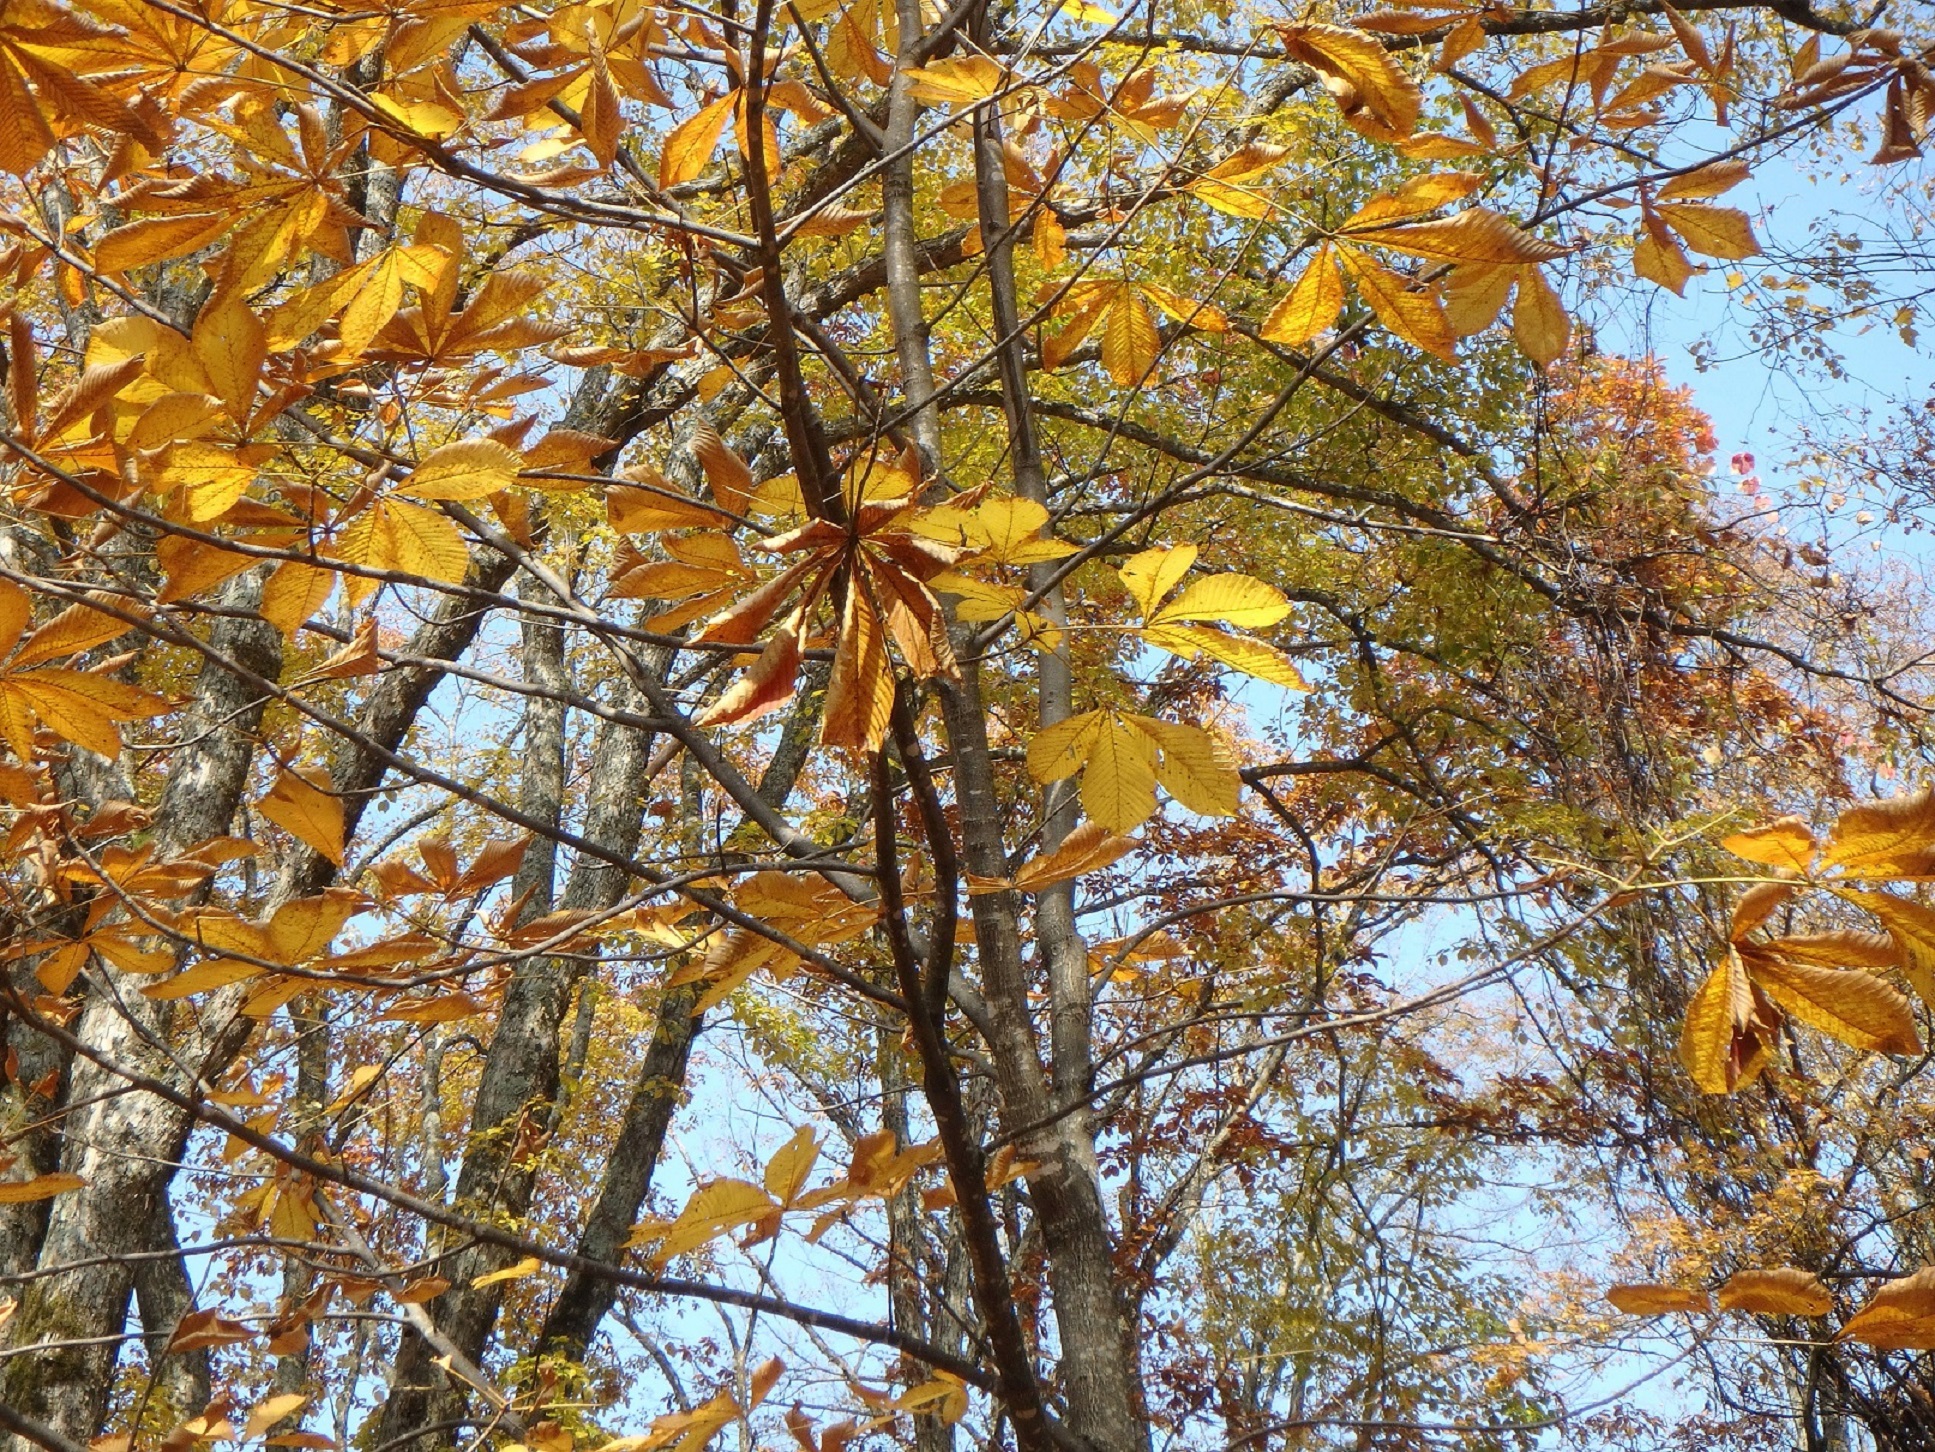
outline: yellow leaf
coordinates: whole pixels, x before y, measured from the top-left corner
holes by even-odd
[[[1753,979],[1769,998],[1796,1018],[1856,1048],[1906,1055],[1920,1053],[1921,1044],[1907,999],[1878,976],[1865,970],[1822,967],[1756,952],[1746,960]]]
[[[746,511],[753,483],[752,475],[746,464],[721,438],[708,420],[700,424],[693,434],[691,448],[703,471],[708,486],[721,506],[736,515]]]
[[[674,496],[670,490],[662,492],[614,482],[605,489],[608,519],[613,529],[621,533],[641,534],[677,529],[716,529],[731,524],[729,519],[706,505]]]
[[[1775,938],[1761,946],[1791,961],[1832,968],[1850,967],[1892,969],[1900,966],[1903,952],[1891,935],[1850,929],[1834,929],[1825,931]]]
[[[406,283],[427,291],[432,290],[449,260],[442,252],[423,243],[388,248],[367,264],[368,269],[348,296],[338,326],[341,359],[360,357],[401,307]],[[282,325],[276,330],[280,336],[291,325]],[[328,296],[332,301],[338,296],[333,290]]]
[[[279,907],[266,927],[267,956],[285,965],[294,965],[321,954],[353,914],[365,905],[361,893],[337,887],[320,894],[292,900]]]
[[[1722,1310],[1736,1310],[1755,1314],[1816,1317],[1827,1314],[1833,1307],[1832,1295],[1813,1273],[1799,1268],[1786,1267],[1774,1269],[1739,1271],[1718,1290],[1718,1304]]]
[[[1345,302],[1345,286],[1332,248],[1326,243],[1318,248],[1291,291],[1274,306],[1260,329],[1260,338],[1292,347],[1300,346],[1334,324]]]
[[[476,1288],[526,1278],[540,1271],[544,1265],[538,1258],[527,1256],[508,1267],[472,1278],[471,1287]]]
[[[834,660],[828,682],[820,740],[823,745],[870,753],[878,749],[883,740],[891,712],[895,686],[881,621],[872,601],[857,578],[848,583]]]
[[[1629,1315],[1650,1316],[1678,1313],[1703,1313],[1711,1310],[1711,1298],[1707,1292],[1656,1284],[1623,1284],[1609,1288],[1605,1296],[1617,1309]]]
[[[1084,810],[1095,822],[1117,833],[1127,833],[1152,816],[1156,808],[1157,743],[1153,737],[1112,713],[1105,713],[1091,741],[1079,793]]]
[[[9,670],[16,671],[86,651],[118,639],[133,627],[126,621],[83,604],[75,604],[66,608],[35,630],[9,664]],[[127,602],[115,601],[116,606],[127,609]]]
[[[191,442],[175,444],[168,450],[161,477],[164,484],[182,489],[186,515],[191,523],[200,523],[219,518],[238,502],[256,476],[257,468],[235,449],[211,443]]]
[[[700,109],[666,136],[661,156],[659,182],[660,188],[669,188],[693,180],[705,170],[735,105],[737,92],[729,92]]]
[[[1164,625],[1142,628],[1136,633],[1144,642],[1185,659],[1193,659],[1200,654],[1206,654],[1252,677],[1295,690],[1307,690],[1309,686],[1288,656],[1266,643],[1247,636],[1196,625]]]
[[[37,716],[54,734],[110,759],[118,758],[122,745],[115,723],[161,713],[167,706],[160,698],[98,674],[60,669],[48,669],[0,678],[0,730],[22,763],[31,759],[30,716]]]
[[[1738,952],[1730,949],[1724,962],[1713,970],[1687,1005],[1680,1047],[1680,1057],[1697,1087],[1708,1094],[1727,1094],[1756,1077],[1766,1060],[1779,1017],[1758,1003]]]
[[[265,817],[311,847],[320,855],[339,866],[344,862],[344,811],[340,799],[324,789],[325,779],[318,773],[284,769],[271,790],[257,805],[257,810]]]
[[[42,1200],[83,1188],[86,1183],[80,1176],[62,1172],[51,1172],[23,1180],[0,1181],[0,1204],[16,1204]]]
[[[1448,362],[1455,362],[1455,342],[1442,306],[1435,293],[1412,291],[1410,279],[1358,256],[1352,249],[1339,249],[1343,262],[1360,292],[1389,331],[1402,340]]]
[[[455,523],[436,511],[400,500],[379,500],[349,525],[337,543],[336,552],[344,561],[436,581],[455,582],[463,580],[469,564],[468,549]],[[369,591],[370,582],[352,579],[347,587],[358,600]]]
[[[392,1291],[393,1299],[402,1304],[423,1304],[435,1299],[450,1287],[450,1281],[440,1276],[426,1276],[415,1279]]]
[[[116,273],[194,252],[224,236],[236,222],[229,212],[197,212],[141,220],[119,227],[103,236],[94,249],[94,265],[103,272]]]
[[[1935,1267],[1881,1285],[1863,1308],[1843,1326],[1838,1339],[1855,1341],[1882,1350],[1935,1350]]]
[[[1734,855],[1750,862],[1787,871],[1806,872],[1811,865],[1816,850],[1816,844],[1806,820],[1789,816],[1724,838],[1720,845]]]
[[[275,571],[263,587],[259,612],[264,620],[290,639],[327,600],[334,587],[336,576],[334,570],[286,560]]]
[[[155,599],[165,605],[196,596],[256,564],[255,559],[181,536],[169,535],[156,542],[156,560],[167,579]]]
[[[1113,833],[1099,823],[1090,821],[1078,825],[1054,851],[1029,862],[1016,873],[1011,886],[1021,891],[1033,893],[1110,865],[1139,845],[1135,839]]]
[[[1214,332],[1227,332],[1228,319],[1221,310],[1207,303],[1186,297],[1145,280],[1137,285],[1144,298],[1174,320],[1201,331]]]
[[[1002,70],[997,62],[984,55],[937,60],[923,67],[910,68],[903,72],[907,78],[910,91],[919,99],[941,105],[973,105],[992,98],[1001,90],[1003,82]]]
[[[1029,771],[1038,781],[1047,782],[1064,779],[1080,770],[1105,722],[1105,713],[1092,711],[1074,715],[1040,730],[1029,740],[1026,756]]]
[[[1888,893],[1838,889],[1837,895],[1866,909],[1882,922],[1901,953],[1903,974],[1925,1004],[1935,1009],[1935,910],[1925,904]]]
[[[1720,195],[1749,178],[1750,168],[1746,161],[1737,158],[1716,161],[1674,178],[1659,190],[1657,196],[1660,201],[1703,199]]]
[[[1445,282],[1445,311],[1447,320],[1455,336],[1461,338],[1476,334],[1489,327],[1498,316],[1519,278],[1519,266],[1511,264],[1469,264],[1455,268]]]
[[[510,487],[525,464],[521,455],[498,441],[480,438],[448,443],[423,456],[400,487],[416,498],[429,501],[473,501]]]
[[[1536,263],[1565,255],[1568,249],[1525,232],[1501,214],[1482,208],[1471,208],[1444,219],[1371,230],[1351,230],[1351,238],[1436,261],[1459,263]]]
[[[1824,866],[1843,868],[1847,876],[1861,878],[1913,877],[1935,875],[1935,789],[1925,787],[1917,792],[1875,803],[1853,807],[1842,813],[1832,829],[1822,861]]]
[[[781,1206],[791,1205],[799,1196],[819,1156],[820,1148],[817,1136],[811,1128],[802,1126],[770,1159],[764,1169],[763,1178],[765,1189]]]
[[[1116,287],[1105,316],[1101,353],[1103,364],[1113,382],[1120,388],[1131,388],[1140,384],[1157,364],[1160,346],[1159,334],[1137,288],[1125,283]]]
[[[1131,557],[1119,569],[1120,578],[1146,618],[1154,612],[1158,602],[1184,578],[1198,556],[1197,545],[1183,545],[1145,550]]]
[[[1340,230],[1353,231],[1418,216],[1468,196],[1482,184],[1484,178],[1476,172],[1444,172],[1413,178],[1392,191],[1376,193],[1341,224]]]
[[[1327,24],[1299,24],[1278,27],[1290,56],[1317,70],[1347,116],[1362,108],[1394,131],[1406,135],[1414,130],[1422,104],[1422,91],[1400,68],[1383,45],[1361,32]]]
[[[146,986],[140,990],[144,996],[159,1001],[174,1001],[199,993],[225,987],[261,976],[266,970],[259,966],[227,957],[203,962],[171,978]]]
[[[1636,242],[1633,257],[1634,275],[1656,282],[1679,295],[1684,295],[1685,282],[1693,275],[1694,268],[1684,251],[1667,230],[1663,221],[1649,212],[1644,218],[1642,232]]]
[[[1227,573],[1196,580],[1174,599],[1147,618],[1150,626],[1180,622],[1215,621],[1245,627],[1265,627],[1278,623],[1290,613],[1291,606],[1280,590],[1262,581],[1241,574]]]
[[[1736,209],[1700,204],[1662,202],[1653,209],[1693,252],[1726,260],[1738,260],[1758,255],[1761,250],[1745,213]]]
[[[414,134],[441,141],[455,135],[464,125],[466,117],[448,106],[429,100],[405,100],[378,92],[371,99],[377,111],[386,119]]]
[[[145,409],[126,440],[129,447],[138,450],[147,450],[200,437],[213,430],[220,422],[224,413],[222,400],[209,394],[185,392],[171,392],[162,395]]]
[[[1791,883],[1761,883],[1747,890],[1736,904],[1730,923],[1730,941],[1739,942],[1764,923],[1774,910],[1793,896],[1796,890]]]
[[[666,1229],[651,1259],[654,1265],[663,1266],[675,1256],[700,1247],[721,1234],[767,1217],[776,1207],[772,1198],[763,1188],[738,1179],[717,1179],[695,1191],[677,1219]]]
[[[1156,777],[1164,789],[1187,810],[1206,816],[1229,816],[1236,812],[1241,784],[1234,757],[1225,741],[1217,734],[1196,725],[1169,722],[1139,715],[1128,718],[1160,748]]]
[[[1525,266],[1519,272],[1513,318],[1514,339],[1526,357],[1543,367],[1555,361],[1564,353],[1571,336],[1570,322],[1561,300],[1536,266]]]
[[[586,76],[587,86],[583,104],[580,109],[579,128],[589,148],[601,167],[609,168],[616,159],[622,123],[619,101],[603,46],[597,43],[595,34],[588,33],[590,67]]]
[[[270,1397],[252,1410],[242,1430],[242,1440],[251,1440],[265,1435],[276,1425],[307,1404],[308,1398],[306,1394],[291,1392]]]
[[[268,350],[265,333],[261,322],[236,293],[230,291],[203,308],[194,325],[191,345],[216,397],[220,398],[232,418],[244,420],[252,403]]]

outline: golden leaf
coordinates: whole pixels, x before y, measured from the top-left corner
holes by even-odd
[[[1722,1310],[1737,1310],[1756,1314],[1816,1317],[1827,1314],[1833,1307],[1832,1295],[1813,1273],[1793,1266],[1774,1269],[1745,1270],[1735,1273],[1718,1291],[1718,1304]]]
[[[1777,1010],[1757,996],[1738,951],[1730,949],[1724,962],[1714,969],[1687,1005],[1679,1054],[1696,1086],[1708,1094],[1727,1094],[1752,1081],[1766,1063],[1780,1018]]]
[[[1536,266],[1525,266],[1519,272],[1513,318],[1513,336],[1521,350],[1530,359],[1541,366],[1549,365],[1563,355],[1571,336],[1570,321],[1560,298]]]
[[[976,55],[934,61],[925,66],[905,69],[909,91],[921,100],[943,105],[973,105],[989,99],[999,93],[1003,84],[1003,74],[999,63],[989,57]]]
[[[1414,130],[1422,104],[1422,91],[1398,66],[1383,45],[1359,32],[1326,24],[1297,24],[1278,27],[1289,55],[1318,71],[1347,117],[1362,108],[1394,132],[1407,135]]]
[[[103,236],[94,249],[94,264],[101,272],[116,273],[191,253],[223,237],[236,222],[228,211],[187,213],[141,220],[119,227]]]
[[[1702,204],[1660,202],[1653,210],[1695,253],[1727,260],[1738,260],[1758,255],[1761,251],[1746,214],[1736,209]]]
[[[1339,253],[1358,290],[1390,332],[1402,340],[1447,362],[1455,362],[1455,341],[1442,306],[1434,292],[1412,290],[1411,280],[1361,257],[1353,249],[1343,248]]]
[[[1300,346],[1335,323],[1345,301],[1345,286],[1332,248],[1326,243],[1317,249],[1292,289],[1272,309],[1263,322],[1259,335],[1264,340],[1292,347]]]
[[[1114,833],[1099,823],[1091,821],[1077,825],[1054,851],[1030,861],[1016,873],[1011,885],[1017,890],[1033,893],[1111,865],[1139,845],[1135,839]]]
[[[1925,787],[1917,792],[1875,803],[1853,807],[1843,812],[1832,828],[1822,861],[1824,866],[1842,868],[1847,876],[1858,878],[1913,877],[1935,875],[1935,788]]]
[[[1641,1283],[1616,1285],[1608,1289],[1606,1297],[1617,1309],[1629,1315],[1650,1316],[1678,1313],[1700,1314],[1711,1310],[1711,1297],[1706,1291],[1694,1290],[1666,1285]]]
[[[1227,816],[1236,813],[1241,783],[1233,754],[1220,735],[1193,724],[1168,722],[1136,714],[1127,718],[1158,745],[1157,781],[1185,809],[1205,816]]]
[[[511,486],[525,463],[522,456],[508,446],[490,439],[479,438],[454,442],[439,447],[422,456],[400,488],[415,498],[428,501],[474,501]]]
[[[344,810],[341,800],[326,789],[326,780],[317,772],[303,772],[292,768],[282,771],[270,792],[257,805],[257,810],[265,817],[311,847],[320,855],[339,866],[344,862]]]
[[[1199,579],[1147,618],[1150,627],[1179,622],[1216,621],[1236,626],[1265,627],[1278,623],[1290,613],[1291,606],[1281,591],[1267,583],[1242,574],[1226,573]]]
[[[350,524],[336,544],[336,555],[347,562],[436,581],[455,582],[463,580],[469,565],[469,551],[455,523],[437,511],[396,499],[379,500]],[[356,604],[374,588],[372,580],[351,576],[344,586]]]
[[[1875,974],[1863,970],[1822,967],[1755,951],[1750,958],[1742,952],[1755,984],[1783,1009],[1797,1018],[1856,1048],[1906,1055],[1920,1053],[1921,1045],[1909,1004],[1899,992]]]
[[[1806,820],[1796,816],[1788,816],[1723,838],[1720,845],[1734,855],[1750,862],[1783,870],[1805,873],[1811,866],[1817,846]]]
[[[1122,582],[1136,602],[1145,618],[1154,612],[1158,604],[1187,574],[1198,556],[1197,545],[1185,544],[1141,551],[1124,562],[1118,572]]]
[[[537,1257],[528,1256],[500,1270],[475,1276],[470,1283],[473,1289],[526,1278],[541,1271],[543,1264]]]
[[[819,1156],[820,1147],[817,1135],[810,1127],[802,1126],[774,1154],[766,1164],[763,1174],[764,1188],[781,1206],[789,1206],[798,1198]]]
[[[22,1180],[0,1181],[0,1204],[14,1204],[38,1201],[84,1188],[86,1183],[80,1176],[63,1172],[50,1172]]]
[[[690,447],[701,466],[708,485],[721,506],[736,515],[746,511],[753,483],[752,475],[745,463],[723,440],[709,421],[702,421],[693,434]]]
[[[1635,275],[1655,282],[1682,296],[1686,281],[1693,275],[1694,269],[1684,250],[1668,231],[1662,219],[1649,210],[1643,217],[1642,232],[1635,244],[1633,263]]]
[[[1838,889],[1837,895],[1864,908],[1881,921],[1900,951],[1904,976],[1924,1003],[1935,1009],[1935,910],[1925,904],[1888,893]]]
[[[1160,337],[1154,321],[1143,302],[1140,289],[1124,282],[1116,287],[1106,311],[1101,351],[1102,363],[1117,387],[1131,388],[1140,384],[1155,367],[1159,355]]]
[[[1796,887],[1787,883],[1761,883],[1747,890],[1736,904],[1730,923],[1730,941],[1737,942],[1745,938],[1765,921],[1781,905],[1795,895]]]
[[[659,182],[660,188],[670,188],[695,179],[705,170],[736,104],[737,92],[729,93],[705,105],[666,136],[661,155]]]
[[[253,1409],[247,1419],[241,1434],[244,1441],[264,1436],[276,1425],[304,1406],[308,1400],[307,1394],[290,1392],[269,1397]]]
[[[1482,208],[1471,208],[1444,219],[1371,230],[1352,229],[1351,238],[1436,261],[1459,263],[1538,263],[1565,255],[1569,249],[1525,232],[1501,214]]]
[[[1656,194],[1659,201],[1703,199],[1720,195],[1746,180],[1750,174],[1749,164],[1744,160],[1736,158],[1713,162],[1673,178]]]
[[[1353,231],[1419,216],[1468,196],[1482,184],[1484,178],[1477,172],[1434,173],[1410,179],[1395,189],[1375,194],[1343,221],[1339,231]]]
[[[1935,1350],[1935,1267],[1881,1284],[1869,1300],[1841,1329],[1838,1339],[1855,1341],[1882,1350]]]
[[[884,738],[892,707],[895,685],[880,617],[859,577],[849,579],[827,692],[820,736],[821,744],[866,753],[876,752]]]

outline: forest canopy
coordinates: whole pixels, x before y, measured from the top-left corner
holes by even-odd
[[[0,1449],[183,1452],[225,1443],[364,1452],[698,1452],[707,1446],[1070,1452],[1308,1448],[1935,1449],[1934,1077],[1935,794],[1922,526],[1935,517],[1935,417],[1898,375],[1925,305],[1935,14],[1921,5],[1040,1],[0,0],[0,1030]],[[1744,364],[1813,398],[1759,464],[1702,410],[1718,316]]]

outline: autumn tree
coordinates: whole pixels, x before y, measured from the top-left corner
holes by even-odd
[[[1512,1446],[1566,1420],[1472,1266],[1430,1232],[1504,1118],[1437,1040],[1449,1005],[1563,970],[1562,950],[1662,878],[1646,839],[1685,785],[1641,739],[1715,737],[1724,670],[1880,691],[1897,677],[1769,636],[1787,597],[1756,538],[1715,525],[1697,418],[1648,364],[1600,354],[1594,312],[1761,256],[1758,224],[1724,196],[1794,141],[1858,123],[1890,166],[1914,158],[1934,88],[1918,32],[1807,4],[1350,10],[806,3],[324,6],[8,0],[0,8],[0,271],[6,282],[6,504],[0,508],[0,777],[8,834],[0,1427],[52,1452],[263,1438],[275,1446],[698,1448],[728,1430],[831,1452],[863,1437],[1060,1449],[1468,1435]],[[1483,927],[1484,957],[1420,977],[1393,962],[1446,912]],[[1760,948],[1756,979],[1658,1006],[1656,1028],[1692,1016],[1694,1085],[1714,1088],[1710,1002],[1783,971]],[[1320,1294],[1261,1271],[1287,1234],[1339,1269]],[[1859,1048],[1906,1054],[1918,1035],[1899,994]],[[1297,1338],[1349,1322],[1343,1353],[1316,1367]],[[1415,1254],[1364,1270],[1408,1214]]]

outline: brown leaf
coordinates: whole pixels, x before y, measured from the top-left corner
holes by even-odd
[[[1711,1309],[1711,1298],[1706,1291],[1649,1283],[1618,1284],[1608,1289],[1606,1297],[1617,1309],[1629,1315],[1650,1316],[1678,1313],[1703,1314]]]
[[[1822,967],[1757,952],[1750,955],[1741,952],[1755,984],[1786,1012],[1854,1047],[1896,1054],[1918,1054],[1922,1047],[1907,1000],[1880,977],[1862,970]]]
[[[1935,1350],[1935,1267],[1899,1279],[1888,1281],[1878,1288],[1865,1306],[1843,1326],[1838,1339],[1856,1341],[1880,1350]]]
[[[1737,1310],[1756,1314],[1816,1317],[1827,1314],[1833,1307],[1832,1295],[1813,1273],[1793,1267],[1761,1270],[1742,1270],[1731,1277],[1718,1291],[1718,1304],[1722,1310]]]

